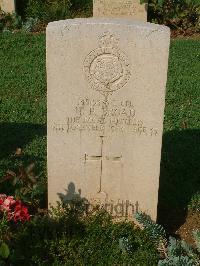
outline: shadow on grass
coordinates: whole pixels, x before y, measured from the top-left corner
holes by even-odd
[[[23,123],[0,123],[0,159],[4,159],[9,156],[15,152],[17,148],[22,148],[29,143],[35,138],[37,137],[41,137],[46,135],[46,126],[44,125],[33,124]]]
[[[24,18],[25,18],[26,14],[26,9],[28,4],[28,0],[15,0],[16,9],[17,13],[18,14]]]
[[[164,133],[163,142],[161,166],[159,195],[158,216],[158,222],[166,227],[170,233],[174,233],[185,221],[187,213],[187,206],[191,198],[195,192],[200,191],[200,130],[189,130],[173,131]]]
[[[45,140],[40,137],[46,136],[46,126],[44,125],[23,123],[0,123],[0,177],[4,175],[7,170],[17,170],[21,164],[26,165],[32,163],[36,163],[38,167],[38,171],[42,171],[46,160],[46,145]],[[18,157],[15,153],[17,148],[22,148],[22,154]],[[31,151],[23,153],[24,149],[31,143],[32,143],[29,149]]]

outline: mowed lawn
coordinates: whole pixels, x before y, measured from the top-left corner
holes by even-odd
[[[42,178],[46,179],[46,82],[45,59],[45,34],[29,35],[25,35],[19,34],[1,34],[0,37],[0,179],[5,173],[7,169],[17,169],[20,164],[28,165],[29,163],[34,162],[36,166],[36,172],[40,173]],[[162,156],[159,199],[159,220],[163,223],[169,223],[172,219],[173,213],[177,215],[180,210],[180,219],[184,218],[187,205],[193,194],[200,190],[200,40],[188,40],[178,39],[171,42],[165,116]],[[22,148],[22,156],[15,155],[16,148]]]

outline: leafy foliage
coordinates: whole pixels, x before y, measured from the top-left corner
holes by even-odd
[[[19,0],[17,2],[17,10],[20,16],[14,15],[13,14],[10,22],[10,18],[6,17],[6,24],[15,29],[23,27],[26,31],[34,30],[34,28],[39,29],[34,25],[38,23],[45,24],[51,21],[77,17],[92,17],[92,0]],[[193,32],[200,32],[200,1],[198,0],[140,0],[141,3],[148,3],[148,21],[152,22],[166,25],[173,29],[178,30],[183,33],[189,30]],[[21,15],[25,22],[22,23]],[[2,27],[2,21],[0,24],[0,30]],[[45,25],[40,28],[44,29]]]
[[[76,17],[92,17],[93,15],[93,0],[71,0],[71,6],[70,10],[73,18]]]
[[[56,20],[64,19],[82,16],[83,17],[92,16],[92,1],[90,0],[29,0],[27,5],[26,12],[26,17],[30,17],[37,18],[42,21],[44,22],[48,22]]]
[[[10,251],[8,245],[4,242],[0,244],[0,257],[4,258],[2,259],[7,259],[10,253]]]
[[[6,240],[8,233],[9,235],[9,230],[8,219],[6,219],[6,215],[1,213],[0,216],[0,243],[2,243]]]
[[[34,164],[30,164],[27,168],[22,167],[21,166],[17,172],[9,171],[7,171],[6,175],[1,179],[0,184],[4,184],[4,188],[6,184],[6,186],[13,187],[12,193],[17,199],[21,199],[22,201],[30,206],[35,209],[39,207],[41,198],[44,197],[46,189],[46,183],[41,182],[39,174],[37,177],[34,173]]]
[[[22,27],[22,31],[26,32],[30,32],[34,31],[34,30],[38,23],[38,19],[36,18],[29,18],[23,23]]]
[[[0,194],[0,265],[4,265],[10,254],[10,249],[8,245],[7,245],[12,235],[11,228],[14,224],[14,228],[18,223],[29,221],[30,217],[28,210],[22,203],[21,201],[17,200],[14,199],[13,196],[7,196],[4,194]]]
[[[12,14],[8,14],[1,11],[0,12],[0,31],[10,31],[14,30],[19,29],[21,28],[23,23],[21,17],[14,13]]]
[[[198,193],[195,193],[192,197],[188,206],[189,209],[195,212],[199,212],[200,210],[200,192],[196,192]]]
[[[11,32],[19,30],[21,30],[25,32],[31,32],[35,30],[38,23],[38,19],[36,18],[29,18],[25,20],[22,20],[21,16],[20,16],[15,13],[11,14],[3,13],[5,12],[0,12],[0,31],[7,32]]]
[[[198,0],[149,0],[148,16],[149,20],[149,21],[161,24],[164,24],[168,26],[173,29],[180,29],[183,31],[194,28],[198,31],[200,30],[200,1]],[[144,1],[141,2],[145,2],[145,0]]]
[[[146,215],[142,213],[137,213],[135,216],[138,222],[142,224],[145,230],[146,230],[150,237],[154,242],[156,244],[159,251],[162,251],[161,254],[164,255],[164,259],[160,260],[158,264],[160,266],[171,266],[175,265],[180,266],[190,266],[199,265],[200,263],[200,254],[184,241],[178,240],[172,237],[169,238],[169,242],[167,242],[164,227],[163,229],[161,225],[156,224]],[[200,235],[198,231],[194,233],[197,245],[197,249],[199,250],[200,239]],[[160,250],[160,244],[161,244],[164,243],[161,247],[165,249]]]
[[[158,259],[158,255],[154,246],[146,234],[139,229],[134,229],[133,225],[127,222],[117,223],[113,223],[110,216],[104,212],[99,212],[94,215],[85,217],[75,210],[61,204],[58,208],[54,209],[52,215],[38,216],[34,217],[30,223],[22,227],[14,237],[12,241],[13,254],[10,258],[14,265],[28,265],[32,264],[41,265],[47,264],[54,265],[137,265],[157,265]],[[124,236],[128,239],[132,247],[132,252],[126,254],[122,252],[119,246],[119,239]],[[23,244],[23,249],[21,248]]]
[[[29,0],[26,11],[27,17],[31,17],[36,18],[44,22],[47,22],[56,20],[69,18],[71,17],[70,12],[71,3],[70,0]]]
[[[156,223],[152,221],[150,217],[144,213],[139,213],[139,212],[135,214],[135,218],[143,227],[147,233],[150,237],[150,238],[153,242],[157,248],[157,249],[162,257],[164,257],[166,256],[167,238],[166,233],[164,229],[161,225],[157,224]]]
[[[167,251],[167,257],[163,260],[159,261],[159,266],[163,266],[178,265],[183,266],[181,265],[190,266],[199,265],[200,261],[200,254],[197,254],[190,245],[189,245],[184,241],[177,240],[174,238],[170,237],[168,246]]]
[[[168,259],[163,260],[159,261],[158,266],[175,266],[173,265],[180,266],[194,266],[194,261],[189,258],[181,255],[181,256],[176,257],[174,256]]]
[[[197,230],[193,231],[193,234],[195,241],[197,249],[199,252],[200,254],[200,230]]]
[[[147,215],[143,213],[136,213],[135,216],[136,220],[141,224],[142,224],[145,229],[146,229],[148,233],[151,237],[156,243],[161,239],[165,239],[166,237],[166,233],[163,227],[162,226],[155,223],[151,220],[150,216]]]

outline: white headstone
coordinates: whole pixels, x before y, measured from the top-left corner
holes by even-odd
[[[47,69],[48,91],[48,192],[49,204],[55,204],[60,198],[68,202],[73,199],[86,198],[92,205],[100,202],[109,209],[113,216],[131,216],[136,209],[145,212],[156,220],[157,210],[161,150],[167,74],[170,33],[168,27],[145,23],[133,22],[132,20],[106,19],[77,19],[50,23],[47,28]]]
[[[11,13],[15,12],[15,0],[0,0],[0,9],[6,13]]]
[[[147,10],[148,4],[145,3],[143,4],[140,3],[140,0],[93,0],[93,16],[96,17],[120,18],[128,18],[140,21],[142,21],[146,22],[147,20]]]

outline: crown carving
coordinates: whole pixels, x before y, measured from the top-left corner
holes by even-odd
[[[119,39],[118,39],[115,37],[109,32],[106,32],[102,34],[99,38],[99,46],[102,47],[118,48],[119,44]]]

